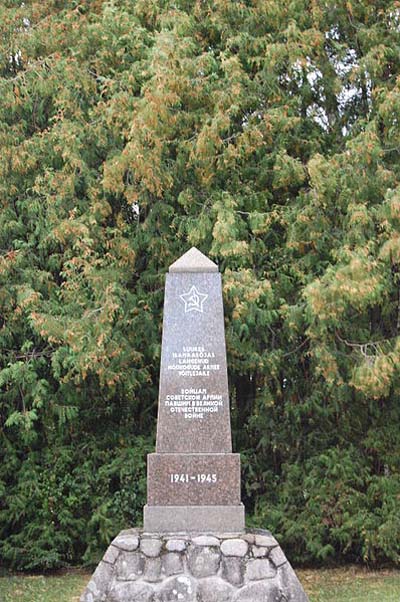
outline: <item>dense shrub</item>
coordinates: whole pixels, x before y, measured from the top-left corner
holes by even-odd
[[[0,548],[3,562],[21,569],[46,568],[83,561],[93,562],[119,528],[139,523],[145,495],[145,454],[152,448],[156,417],[164,275],[168,265],[193,244],[219,263],[223,276],[234,445],[243,457],[243,494],[250,522],[274,530],[291,558],[303,561],[352,560],[368,562],[399,561],[400,367],[400,128],[399,7],[396,1],[339,0],[253,1],[203,0],[48,0],[6,0],[0,7]]]
[[[0,515],[1,523],[4,528],[1,549],[4,560],[17,569],[46,569],[83,562],[92,564],[100,560],[99,554],[108,544],[118,530],[141,523],[146,494],[145,466],[147,453],[152,451],[152,446],[141,437],[124,442],[113,441],[111,449],[99,449],[98,441],[91,439],[79,444],[60,447],[53,446],[42,451],[29,451],[20,458],[13,457],[9,464],[2,469],[5,496]]]

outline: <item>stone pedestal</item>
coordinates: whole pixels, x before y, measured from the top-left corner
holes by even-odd
[[[197,535],[179,533],[158,535],[145,533],[139,530],[131,529],[119,534],[110,545],[81,598],[81,602],[307,602],[308,598],[278,543],[268,531],[250,530],[242,534],[220,533]]]

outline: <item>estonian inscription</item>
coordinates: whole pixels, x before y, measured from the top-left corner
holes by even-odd
[[[175,373],[179,376],[183,377],[200,376],[209,377],[211,373],[220,371],[220,364],[215,361],[215,352],[202,346],[183,346],[180,351],[174,352],[173,351],[171,360],[166,369]]]
[[[169,414],[178,415],[183,415],[186,419],[195,420],[201,420],[207,415],[218,413],[223,408],[224,402],[222,394],[216,393],[211,393],[205,385],[198,387],[181,387],[166,395],[161,401]],[[167,370],[184,379],[188,377],[200,377],[209,378],[212,373],[217,373],[221,370],[221,366],[216,360],[216,353],[203,346],[193,346],[183,345],[180,351],[172,352],[170,361],[167,365]]]

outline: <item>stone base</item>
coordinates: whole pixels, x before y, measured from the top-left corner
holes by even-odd
[[[216,532],[243,533],[245,528],[245,512],[243,504],[238,505],[212,506],[156,506],[146,505],[144,508],[144,531],[147,533],[163,533],[184,532],[188,531],[187,526],[190,525],[190,533],[212,533]]]
[[[80,599],[81,602],[308,602],[308,598],[278,543],[268,531],[250,530],[239,536],[228,534],[190,536],[186,534],[151,535],[135,529],[130,529],[119,534],[110,545]]]

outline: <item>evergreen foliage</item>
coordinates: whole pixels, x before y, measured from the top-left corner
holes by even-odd
[[[82,561],[94,562],[113,534],[126,525],[138,524],[145,499],[145,456],[154,444],[164,276],[167,266],[193,244],[220,264],[223,276],[235,450],[242,452],[245,503],[253,524],[270,528],[293,559],[300,561],[347,560],[373,562],[400,561],[400,44],[400,3],[393,0],[292,0],[107,0],[5,0],[0,7],[0,450],[0,553],[4,562],[20,569],[49,568]]]

